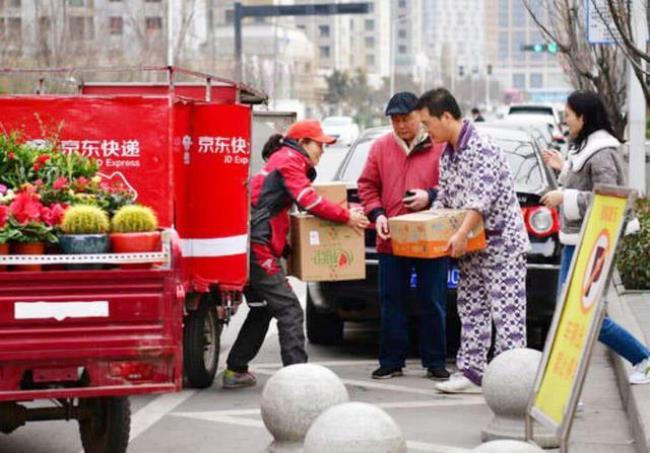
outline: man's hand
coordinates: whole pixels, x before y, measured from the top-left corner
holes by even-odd
[[[462,256],[466,253],[468,240],[467,234],[460,230],[459,229],[449,240],[447,246],[447,250],[449,250],[451,258],[457,258]]]
[[[554,208],[563,203],[564,197],[562,190],[553,190],[548,192],[541,198],[541,202],[548,208]]]
[[[413,194],[412,196],[406,197],[402,200],[407,208],[413,211],[420,211],[429,207],[430,203],[429,194],[427,191],[420,189],[409,189]]]
[[[376,218],[375,225],[377,234],[381,239],[386,240],[390,238],[390,234],[387,217],[385,215],[381,215]]]
[[[347,223],[352,228],[359,233],[362,233],[369,224],[369,222],[362,210],[356,209],[350,209],[349,212],[349,219]]]

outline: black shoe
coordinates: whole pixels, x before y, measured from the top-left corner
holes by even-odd
[[[437,380],[446,380],[450,378],[450,373],[444,368],[428,368],[426,377],[430,379]]]
[[[395,377],[403,376],[402,368],[383,368],[381,367],[377,369],[372,373],[372,379],[389,379]]]

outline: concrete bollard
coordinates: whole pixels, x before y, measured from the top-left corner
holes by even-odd
[[[406,445],[401,430],[392,418],[384,410],[370,404],[357,402],[349,402],[332,407],[327,410],[316,419],[305,437],[304,453],[366,453],[371,452],[394,453],[406,453]]]
[[[268,448],[272,452],[284,452],[301,451],[304,438],[313,421],[325,410],[332,406],[349,401],[349,397],[345,386],[334,372],[322,366],[309,364],[296,364],[281,369],[268,380],[263,390],[261,404],[261,413],[264,424],[275,439]]]
[[[502,439],[525,440],[525,416],[528,404],[531,397],[537,372],[542,356],[541,352],[531,349],[520,348],[507,351],[494,358],[487,368],[482,383],[484,398],[495,416],[482,431],[482,441],[486,441]],[[559,448],[559,440],[550,430],[535,422],[534,429],[534,441],[543,448]]]
[[[498,440],[494,441],[488,442],[477,447],[472,450],[473,452],[482,453],[536,453],[543,452],[544,450],[535,445],[526,442],[511,440]]]

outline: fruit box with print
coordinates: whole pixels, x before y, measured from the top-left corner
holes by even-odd
[[[345,225],[333,223],[308,214],[291,214],[291,237],[292,253],[289,266],[291,274],[303,281],[325,281],[360,280],[366,278],[364,235]]]
[[[389,219],[389,226],[391,234],[391,240],[394,254],[400,256],[423,258],[436,258],[448,255],[447,244],[452,235],[458,230],[466,214],[465,210],[439,209],[402,215]],[[469,235],[467,248],[468,252],[484,249],[487,245],[482,221]]]
[[[119,179],[137,195],[137,202],[154,208],[164,232],[163,249],[147,259],[165,264],[147,269],[55,270],[45,256],[27,258],[44,262],[43,272],[0,272],[0,403],[2,410],[0,432],[8,433],[31,420],[78,419],[85,451],[125,451],[113,446],[128,444],[130,412],[127,395],[180,391],[182,385],[200,388],[211,386],[217,369],[221,329],[232,313],[248,277],[249,194],[248,189],[252,103],[265,101],[264,95],[234,82],[173,67],[133,69],[93,69],[89,72],[123,73],[128,70],[149,72],[144,79],[151,80],[162,74],[168,83],[154,84],[84,84],[75,95],[25,94],[0,95],[0,132],[17,131],[25,141],[57,140],[61,152],[77,151],[98,160],[102,176],[109,180]],[[83,69],[3,70],[4,76],[19,76],[25,87],[33,74],[40,93],[46,80],[86,75]],[[25,407],[20,401],[57,399],[57,407]],[[92,259],[140,259],[144,257],[103,254]],[[198,84],[176,82],[181,76],[198,78]]]

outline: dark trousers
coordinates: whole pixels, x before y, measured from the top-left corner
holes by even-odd
[[[381,308],[381,324],[379,361],[382,368],[404,368],[408,348],[409,308],[411,274],[414,268],[417,276],[417,296],[420,308],[419,327],[419,349],[422,365],[426,368],[441,368],[445,366],[446,348],[446,307],[448,259],[420,259],[400,257],[387,254],[379,254],[379,293]]]
[[[304,315],[298,299],[288,282],[285,273],[281,270],[273,275],[269,275],[258,263],[251,252],[250,286],[244,291],[248,302],[267,302],[262,306],[256,303],[251,308],[245,321],[229,354],[227,361],[228,368],[237,372],[246,372],[250,361],[257,355],[262,345],[272,318],[276,318],[283,366],[307,362],[307,355],[305,349],[305,338],[303,328]]]

